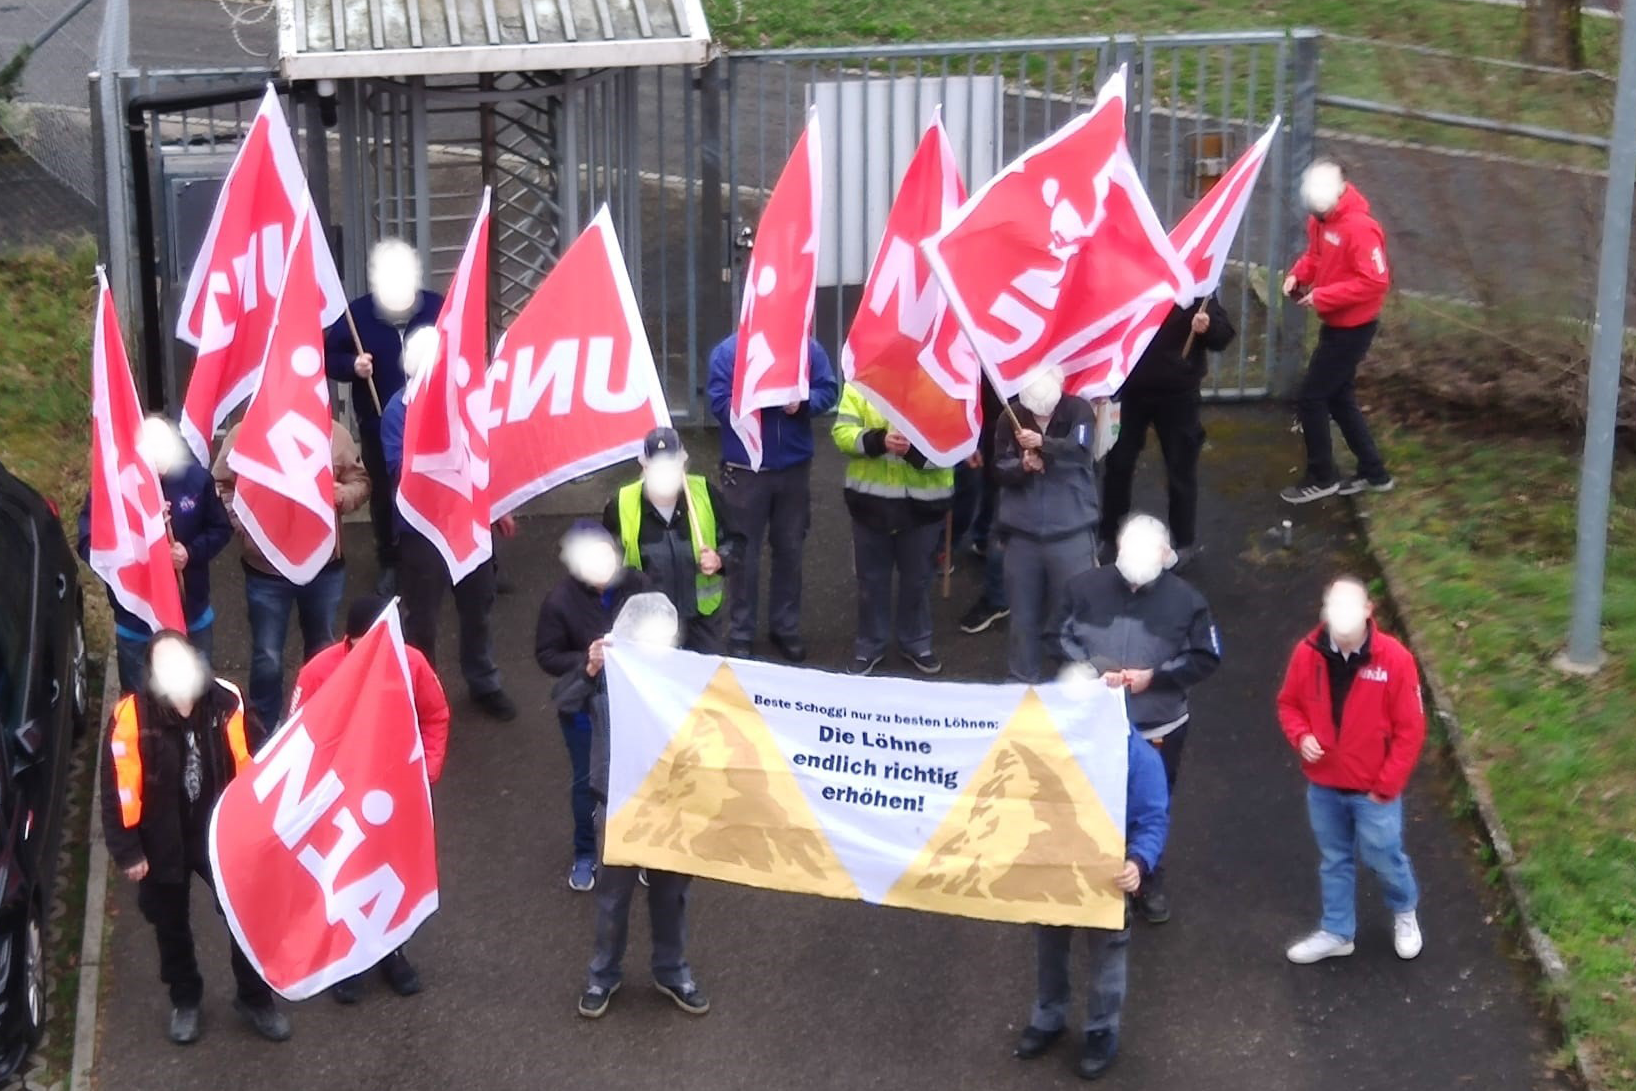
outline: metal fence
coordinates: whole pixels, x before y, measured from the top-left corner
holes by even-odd
[[[816,336],[837,358],[899,180],[933,108],[941,106],[969,189],[1092,103],[1102,81],[1121,64],[1130,73],[1130,146],[1161,218],[1173,224],[1209,182],[1280,113],[1285,123],[1235,249],[1221,295],[1241,334],[1213,368],[1207,394],[1223,398],[1264,396],[1295,372],[1303,331],[1269,290],[1300,240],[1291,166],[1312,153],[1317,36],[1300,33],[1132,37],[759,52],[723,56],[705,67],[340,82],[330,127],[310,87],[289,105],[298,142],[348,288],[362,292],[366,249],[377,238],[394,234],[417,242],[434,285],[452,273],[483,184],[494,186],[490,295],[496,332],[515,315],[566,245],[604,202],[613,212],[673,412],[680,419],[700,419],[708,350],[734,327],[743,261],[765,202],[812,108],[824,126],[824,213]],[[228,105],[145,109],[154,228],[165,244],[154,255],[161,298],[166,403],[185,380],[188,351],[169,337],[175,306],[216,191],[256,105],[248,98]],[[152,72],[120,79],[121,110],[137,96],[231,82],[252,85],[267,72]]]

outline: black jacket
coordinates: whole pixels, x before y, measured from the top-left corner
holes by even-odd
[[[1096,530],[1099,516],[1099,496],[1094,455],[1096,425],[1094,410],[1086,400],[1065,393],[1044,431],[1041,452],[1045,471],[1033,474],[1023,469],[1021,450],[1008,420],[997,428],[994,477],[1000,488],[995,522],[1003,536],[1015,536],[1042,542],[1057,541]],[[1023,429],[1038,430],[1037,421],[1025,407],[1012,407]]]
[[[370,293],[351,301],[350,311],[363,347],[373,358],[373,385],[383,407],[407,383],[401,360],[407,335],[422,327],[435,324],[444,302],[443,296],[431,291],[420,291],[415,309],[400,325],[380,315]],[[357,379],[355,368],[357,351],[348,322],[344,316],[326,331],[325,357],[328,376],[334,382],[352,384],[352,404],[361,432],[367,435],[379,435],[380,420],[367,382]]]
[[[1163,572],[1155,582],[1134,590],[1112,565],[1086,571],[1068,582],[1068,611],[1062,634],[1063,651],[1068,660],[1087,663],[1100,672],[1125,669],[1153,669],[1153,679],[1144,693],[1128,695],[1129,718],[1138,729],[1158,727],[1188,714],[1187,690],[1213,673],[1220,663],[1219,638],[1206,601],[1193,586],[1172,572]]]
[[[683,622],[698,616],[697,579],[699,574],[694,557],[691,522],[685,497],[678,496],[676,508],[667,522],[643,493],[640,504],[641,517],[637,532],[640,568],[654,589],[666,594]],[[722,562],[721,576],[725,576],[742,554],[744,539],[731,525],[729,512],[714,484],[707,482],[708,499],[716,521],[716,550]],[[602,523],[622,546],[618,493],[605,506]]]
[[[1121,388],[1118,397],[1188,393],[1198,391],[1208,371],[1208,352],[1222,352],[1234,339],[1236,330],[1215,295],[1185,307],[1173,307]],[[1194,338],[1191,353],[1183,357],[1193,317],[1204,306],[1211,322],[1206,333]]]
[[[135,829],[124,828],[111,749],[113,718],[109,722],[102,745],[102,804],[105,838],[111,857],[123,870],[147,859],[150,879],[163,883],[182,882],[193,864],[203,862],[210,809],[236,773],[225,727],[239,700],[220,682],[212,683],[186,722],[145,692],[135,694],[143,775],[142,816]],[[191,725],[198,732],[209,792],[195,806],[191,822],[185,820],[182,808],[182,778],[185,728]],[[253,755],[266,740],[266,732],[255,713],[245,705],[245,740]]]
[[[651,583],[639,570],[625,567],[607,592],[599,592],[567,575],[550,591],[540,607],[536,630],[535,657],[542,670],[559,678],[553,694],[559,712],[571,714],[585,710],[587,700],[597,686],[584,672],[591,643],[608,635],[620,610],[633,595],[654,589]]]

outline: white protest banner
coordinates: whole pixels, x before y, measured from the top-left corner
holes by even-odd
[[[975,685],[887,678],[844,678],[831,673],[618,643],[610,644],[606,662],[611,728],[605,862],[682,872],[765,888],[822,895],[1007,922],[1122,928],[1125,900],[1112,883],[1123,865],[1128,727],[1122,693],[1100,687],[1072,699],[1057,686]]]

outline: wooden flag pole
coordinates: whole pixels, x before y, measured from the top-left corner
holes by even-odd
[[[942,598],[946,600],[951,597],[951,578],[954,561],[953,552],[953,514],[952,510],[945,515],[944,540],[944,554],[942,578]]]
[[[355,348],[356,355],[366,355],[358,329],[350,309],[350,304],[345,304],[344,309],[344,314]],[[382,405],[372,375],[365,379],[378,417],[383,413]]]
[[[705,548],[700,531],[693,497],[684,471],[684,476],[681,489],[687,511],[691,538],[696,554],[702,553]]]
[[[1181,354],[1184,361],[1190,356],[1194,346],[1196,334],[1190,327],[1188,336],[1186,340]]]

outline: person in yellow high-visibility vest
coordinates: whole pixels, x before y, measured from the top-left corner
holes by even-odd
[[[954,470],[933,466],[863,395],[858,387],[848,384],[843,393],[832,430],[832,440],[848,458],[844,497],[853,521],[854,559],[858,583],[858,629],[849,674],[869,675],[881,664],[894,631],[899,653],[921,674],[938,674],[943,666],[933,651],[930,591],[934,573],[933,556],[941,540],[944,518],[953,503]],[[894,570],[897,575],[895,618],[892,592]]]
[[[622,487],[605,506],[603,524],[622,546],[625,564],[642,572],[675,605],[683,630],[682,647],[705,654],[719,653],[722,646],[720,616],[725,590],[724,578],[742,549],[742,536],[735,532],[717,489],[704,476],[686,473],[687,456],[677,432],[668,426],[652,430],[644,440],[641,478]]]

